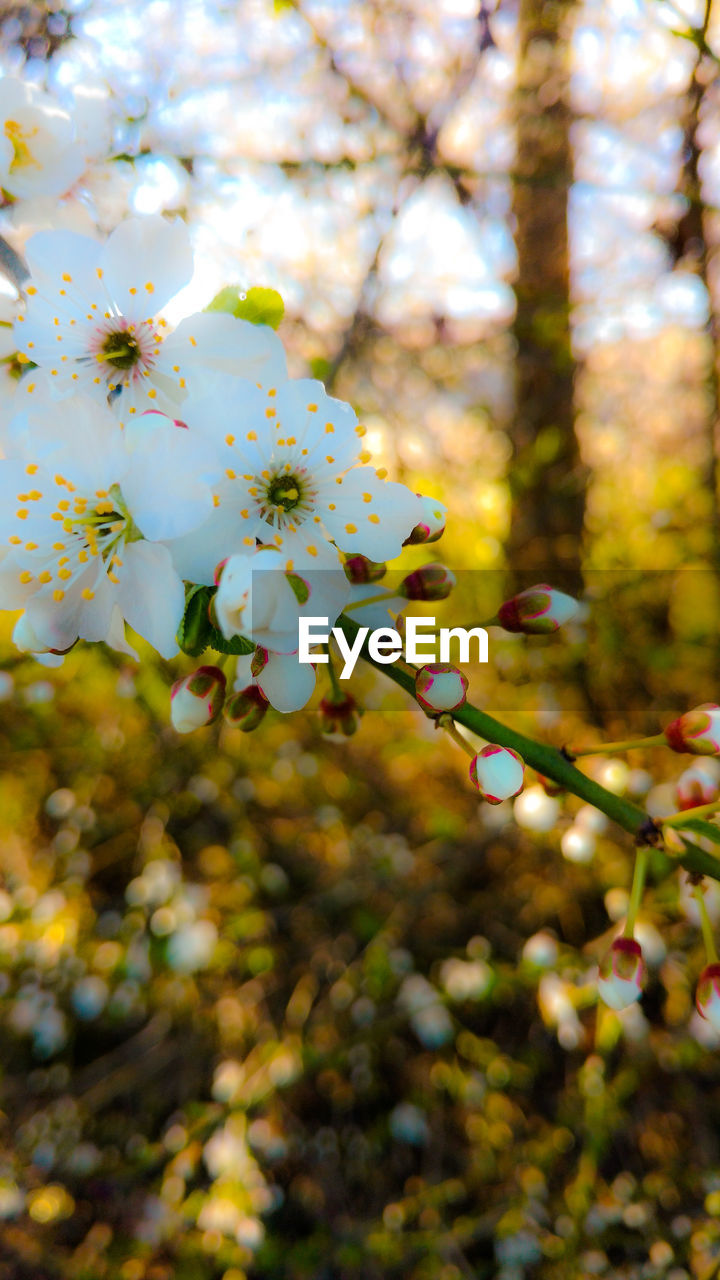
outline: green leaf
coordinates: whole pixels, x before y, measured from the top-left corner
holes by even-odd
[[[296,598],[301,605],[305,604],[309,598],[310,590],[308,583],[300,576],[291,572],[287,572],[285,576]]]
[[[208,647],[220,653],[238,656],[253,653],[256,646],[249,638],[238,635],[228,640],[211,620],[210,607],[216,591],[216,587],[194,586],[188,590],[184,615],[177,636],[177,642],[182,651],[192,657],[199,657]]]
[[[681,832],[687,830],[699,835],[706,837],[716,844],[720,844],[720,827],[700,818],[691,818],[682,824],[682,828],[678,827]]]
[[[279,293],[273,289],[261,287],[254,287],[245,292],[237,286],[227,286],[221,290],[207,307],[205,311],[229,313],[254,324],[263,324],[277,330],[284,314],[284,303]]]

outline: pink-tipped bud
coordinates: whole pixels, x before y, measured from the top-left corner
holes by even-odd
[[[354,698],[347,694],[340,697],[328,697],[321,700],[318,710],[321,731],[328,734],[340,733],[348,737],[353,735],[358,729],[361,712]]]
[[[226,557],[217,564],[214,570],[213,577],[214,585],[219,586],[223,571],[228,562],[229,557]]]
[[[598,993],[606,1005],[615,1010],[624,1009],[639,999],[645,982],[646,972],[640,945],[634,938],[619,937],[615,941],[599,965]]]
[[[501,605],[498,614],[499,623],[506,631],[530,634],[545,634],[554,632],[575,615],[579,607],[578,602],[570,596],[546,584],[538,584],[519,593]]]
[[[417,495],[422,505],[422,516],[420,521],[413,529],[403,545],[412,545],[436,542],[444,533],[446,520],[446,508],[434,498],[422,495]]]
[[[258,687],[251,685],[230,697],[224,707],[224,717],[230,725],[244,732],[251,732],[261,723],[267,711],[269,704]]]
[[[524,764],[521,758],[514,750],[495,745],[488,745],[475,756],[470,765],[470,778],[484,800],[492,804],[498,804],[517,795],[522,789],[524,777]]]
[[[447,598],[456,584],[456,578],[449,569],[438,563],[433,563],[424,566],[410,573],[401,583],[397,590],[398,595],[410,600],[433,601]]]
[[[171,721],[178,733],[187,733],[210,724],[218,717],[222,708],[226,689],[226,680],[222,671],[216,666],[202,666],[189,675],[175,682],[171,691]]]
[[[720,706],[712,703],[705,703],[689,711],[668,725],[663,731],[668,744],[675,752],[684,752],[698,755],[714,755],[720,753]]]
[[[424,710],[431,714],[453,711],[462,706],[466,699],[468,680],[456,667],[446,663],[437,663],[424,666],[416,673],[415,688],[417,700]]]
[[[717,799],[720,788],[718,782],[706,772],[701,765],[692,765],[681,774],[676,783],[676,797],[678,809],[682,811],[710,803]]]
[[[715,1030],[720,1031],[720,963],[714,962],[707,965],[700,974],[695,995],[696,1006],[701,1016],[708,1021]]]
[[[386,563],[375,562],[360,554],[356,554],[345,559],[344,568],[345,574],[352,585],[364,585],[379,581],[384,577],[387,571]]]

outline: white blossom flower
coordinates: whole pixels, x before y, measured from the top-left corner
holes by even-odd
[[[110,412],[81,394],[60,402],[35,401],[27,415],[25,452],[15,447],[12,456],[0,462],[0,502],[4,523],[0,544],[7,551],[0,562],[0,602],[5,609],[26,608],[25,636],[36,638],[39,649],[67,650],[78,638],[103,641],[132,654],[124,640],[125,620],[166,658],[177,652],[175,637],[184,609],[184,589],[163,540],[184,534],[203,521],[212,506],[210,485],[203,477],[205,466],[203,447],[189,433],[162,422],[130,451]]]
[[[219,558],[256,545],[256,540],[273,544],[282,551],[289,571],[302,551],[313,557],[318,568],[338,566],[338,548],[382,561],[399,556],[405,539],[418,520],[419,498],[403,485],[385,481],[385,473],[361,464],[370,460],[360,443],[364,431],[349,405],[329,397],[320,383],[309,380],[297,380],[261,389],[240,378],[218,378],[204,395],[190,399],[183,406],[182,417],[192,431],[204,435],[220,457],[223,478],[215,490],[215,510],[204,528],[176,545],[174,552],[180,573],[191,581],[210,584]]]
[[[251,637],[257,645],[276,653],[296,653],[299,645],[299,618],[303,615],[332,617],[333,623],[340,613],[350,593],[350,587],[341,568],[318,570],[311,554],[302,547],[296,555],[291,573],[286,570],[284,558],[276,546],[260,546],[229,558],[221,570],[218,590],[214,600],[214,611],[219,627],[228,640],[239,634]]]
[[[272,330],[222,313],[204,313],[187,318],[172,333],[158,310],[187,284],[194,270],[188,231],[180,220],[170,222],[158,215],[127,219],[102,243],[71,231],[43,231],[32,237],[25,248],[32,279],[25,290],[29,300],[24,314],[18,317],[15,330],[20,357],[38,365],[58,397],[81,388],[105,404],[108,400],[121,425],[143,435],[153,420],[138,421],[147,409],[159,409],[173,418],[190,388],[194,372],[201,392],[207,370],[223,372],[230,368],[258,382],[266,374],[278,381],[286,376],[283,346]],[[28,393],[34,393],[39,382],[34,372],[21,384]]]
[[[236,691],[240,692],[251,686],[257,687],[271,706],[282,713],[289,713],[302,709],[312,697],[316,683],[315,667],[310,663],[300,663],[296,654],[281,654],[265,650],[266,662],[257,676],[253,675],[251,668],[252,659],[250,655],[238,657],[234,687]]]
[[[13,196],[22,198],[43,195],[59,196],[68,191],[81,175],[86,165],[84,150],[75,140],[75,128],[71,116],[51,97],[36,86],[12,77],[3,77],[0,81],[0,186]]]

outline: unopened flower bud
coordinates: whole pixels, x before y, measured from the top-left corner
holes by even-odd
[[[664,728],[664,734],[669,746],[676,752],[685,752],[698,755],[714,755],[720,753],[720,706],[712,703],[705,703],[689,711]]]
[[[646,972],[640,945],[634,938],[619,937],[615,940],[599,966],[598,993],[606,1005],[615,1010],[624,1009],[639,999],[644,985]]]
[[[403,545],[414,545],[435,542],[441,537],[445,530],[446,516],[446,507],[430,496],[417,495],[422,505],[422,517],[419,523],[415,526]]]
[[[530,634],[543,634],[555,632],[563,624],[572,618],[579,609],[578,602],[570,596],[546,584],[536,584],[514,596],[503,604],[498,611],[498,622],[506,631]]]
[[[379,581],[384,577],[387,571],[386,563],[375,562],[360,554],[346,557],[344,564],[345,575],[352,585],[363,585]]]
[[[397,590],[397,595],[410,600],[435,601],[447,598],[456,584],[456,578],[449,569],[438,563],[433,563],[424,566],[410,573],[401,583]]]
[[[265,715],[269,704],[258,687],[253,684],[229,697],[223,712],[225,720],[232,726],[238,728],[243,732],[250,732],[259,726]]]
[[[676,798],[678,807],[680,811],[711,803],[717,798],[719,789],[717,780],[712,777],[703,769],[702,765],[692,765],[681,774],[676,783]]]
[[[355,700],[351,695],[347,694],[339,697],[326,697],[321,700],[318,710],[321,731],[329,734],[340,733],[346,736],[352,736],[357,730],[361,713]]]
[[[202,666],[192,673],[175,682],[171,691],[171,721],[178,733],[187,733],[210,724],[218,717],[222,708],[226,689],[226,681],[223,672],[216,666]]]
[[[522,789],[524,777],[524,764],[521,758],[514,750],[496,745],[487,745],[475,756],[470,767],[470,777],[483,799],[492,804],[498,804],[518,794]]]
[[[446,663],[437,663],[424,666],[417,672],[415,680],[415,692],[419,703],[429,714],[453,711],[460,707],[465,702],[468,685],[468,679],[456,667]]]
[[[700,974],[697,986],[695,999],[697,1009],[701,1016],[707,1020],[716,1031],[720,1031],[720,963],[714,962],[707,965]]]

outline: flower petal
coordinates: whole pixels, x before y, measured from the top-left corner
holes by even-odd
[[[170,658],[178,652],[176,636],[183,615],[185,599],[183,585],[173,567],[170,554],[165,546],[144,542],[137,542],[125,546],[123,553],[123,565],[118,571],[117,601],[124,617],[131,627],[144,638],[165,658]]]
[[[120,224],[108,239],[102,255],[103,282],[111,299],[128,320],[138,321],[154,315],[188,283],[193,273],[192,251],[187,228],[180,218],[170,222],[158,214],[129,219]]]

